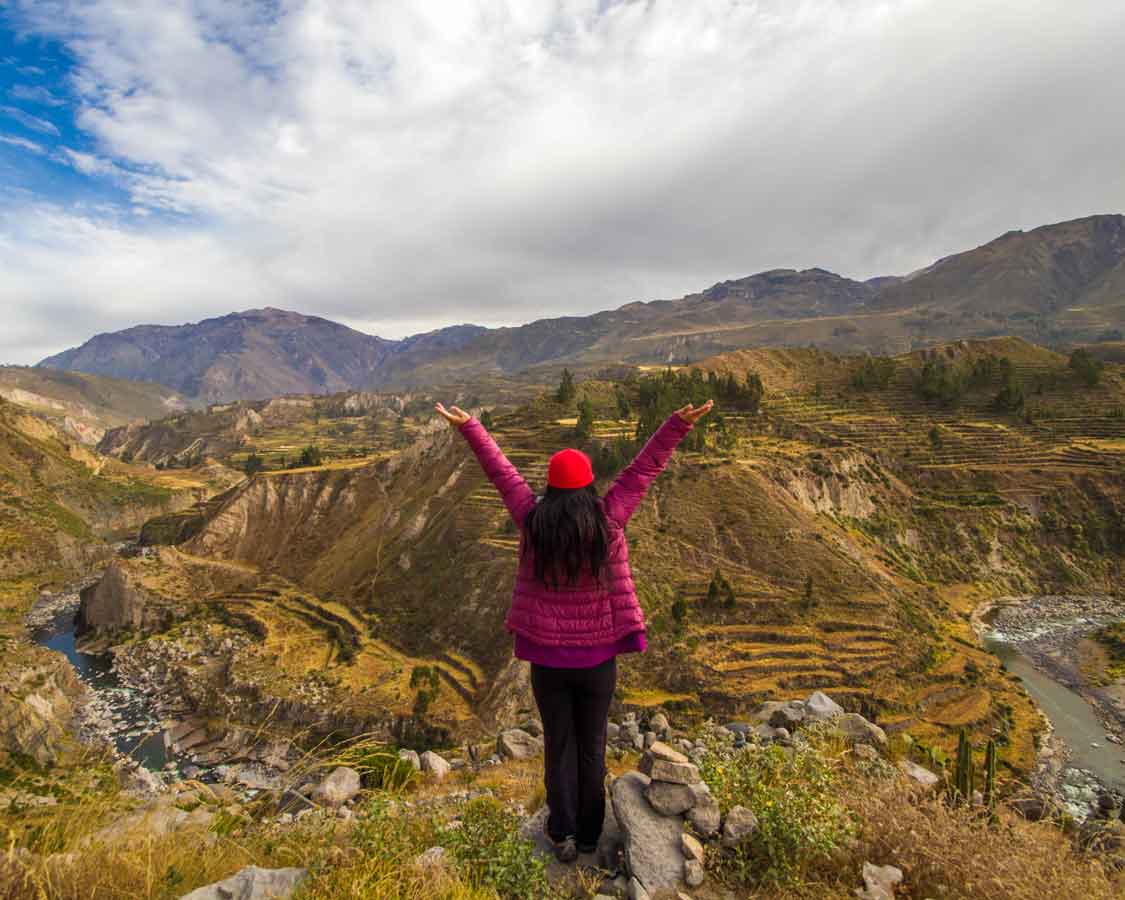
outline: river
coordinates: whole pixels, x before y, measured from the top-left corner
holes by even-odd
[[[134,759],[150,771],[158,772],[165,768],[170,759],[165,750],[162,724],[143,693],[122,685],[112,667],[112,656],[108,653],[93,654],[80,651],[76,648],[75,625],[81,584],[40,598],[28,615],[28,629],[34,641],[42,646],[62,653],[72,665],[78,678],[90,688],[92,698],[82,711],[79,732],[86,739],[105,739],[111,741],[119,752]]]

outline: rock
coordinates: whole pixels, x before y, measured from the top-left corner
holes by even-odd
[[[663,713],[659,712],[651,717],[649,724],[650,729],[657,734],[658,738],[662,739],[667,738],[671,730],[669,721]]]
[[[835,719],[835,725],[851,744],[866,743],[881,748],[887,746],[887,739],[884,731],[857,713],[846,713]]]
[[[769,722],[773,715],[777,710],[785,707],[786,703],[782,701],[766,701],[753,713],[752,718],[758,722]],[[730,723],[726,727],[731,728]]]
[[[685,833],[681,836],[682,850],[686,860],[694,860],[702,865],[704,861],[704,849],[699,840],[689,834]]]
[[[703,883],[705,875],[704,869],[701,863],[693,859],[687,859],[684,864],[684,871],[683,875],[685,883],[690,887],[697,887]]]
[[[529,719],[520,726],[524,731],[536,737],[543,737],[543,729],[540,721],[533,719]]]
[[[783,733],[787,738],[790,732],[784,728],[776,728],[768,724],[763,723],[754,727],[750,734],[761,742],[766,743],[780,740]]]
[[[688,763],[688,758],[683,754],[676,750],[669,745],[660,741],[656,741],[648,750],[654,758],[676,763]]]
[[[542,739],[532,735],[521,729],[509,729],[500,733],[497,738],[496,747],[497,755],[504,759],[522,760],[534,757],[543,751],[544,744]]]
[[[863,879],[866,887],[857,889],[855,894],[863,900],[894,900],[894,888],[903,880],[903,874],[901,870],[891,865],[881,866],[876,866],[869,862],[865,862],[863,868]]]
[[[621,727],[619,737],[620,742],[628,746],[633,746],[637,741],[641,739],[641,733],[638,725],[635,721],[624,723]]]
[[[646,731],[643,736],[643,745],[646,749],[651,747],[657,740],[657,736],[655,732],[651,731]]]
[[[705,837],[712,837],[719,832],[721,825],[721,813],[718,804],[711,795],[709,790],[703,782],[690,786],[695,796],[695,802],[692,807],[687,813],[687,820],[695,831]]]
[[[856,744],[853,748],[853,752],[856,757],[868,761],[872,761],[879,758],[879,753],[875,748],[868,744]]]
[[[417,771],[421,771],[421,763],[419,755],[416,751],[409,749],[401,749],[398,754],[398,758],[403,761],[408,763]]]
[[[807,721],[816,722],[828,720],[844,713],[844,709],[837,703],[821,691],[815,691],[803,702]]]
[[[442,757],[433,751],[427,750],[420,755],[420,762],[421,770],[425,772],[431,773],[436,780],[440,781],[447,777],[451,769],[450,764]]]
[[[298,813],[304,810],[314,809],[315,805],[307,796],[296,790],[289,789],[282,792],[278,801],[277,807],[278,813]]]
[[[736,847],[752,835],[758,825],[756,817],[750,810],[742,806],[734,806],[728,813],[722,827],[722,834],[721,845],[728,848]]]
[[[653,781],[646,787],[645,795],[649,802],[656,811],[662,815],[669,816],[681,815],[694,806],[696,797],[690,785],[660,781]]]
[[[800,725],[804,720],[806,715],[803,707],[795,707],[786,705],[779,708],[773,712],[768,721],[769,726],[776,728],[785,728],[791,731]]]
[[[645,889],[641,882],[636,877],[632,877],[629,882],[628,895],[629,900],[651,900],[650,894]]]
[[[655,756],[651,750],[645,753],[638,767],[640,772],[648,776],[653,780],[688,785],[700,782],[699,772],[697,766],[687,761],[678,762]],[[667,748],[671,752],[681,756],[678,752]]]
[[[619,725],[613,722],[609,722],[607,725],[607,743],[613,744],[617,742],[620,736],[621,729]]]
[[[448,869],[450,862],[448,852],[443,846],[433,846],[414,858],[413,863],[415,868],[434,874],[444,872]]]
[[[614,780],[610,788],[611,803],[623,837],[626,866],[632,876],[646,892],[677,888],[683,871],[682,822],[681,817],[665,817],[656,812],[645,798],[645,791],[651,780],[639,772],[630,772]]]
[[[902,760],[898,763],[898,767],[910,780],[927,789],[934,788],[940,782],[940,778],[935,774],[929,770],[909,760]]]
[[[253,866],[248,866],[226,880],[202,887],[182,896],[179,900],[268,900],[282,900],[289,897],[306,875],[306,868],[263,869]]]
[[[359,772],[349,767],[337,767],[312,791],[312,799],[321,805],[336,808],[341,806],[358,795],[361,788]]]

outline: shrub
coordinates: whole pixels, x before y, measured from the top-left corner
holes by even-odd
[[[896,367],[894,360],[886,357],[867,357],[851,375],[849,381],[850,386],[856,391],[868,391],[886,388],[895,375]]]
[[[1069,359],[1069,368],[1089,387],[1095,386],[1100,382],[1104,364],[1085,349],[1080,348],[1073,351]]]
[[[856,830],[852,820],[836,795],[837,780],[834,765],[817,750],[806,746],[790,751],[775,744],[763,750],[752,746],[728,756],[718,753],[708,753],[701,765],[701,774],[724,812],[737,805],[747,807],[757,816],[758,826],[747,845],[710,858],[720,878],[746,884],[758,882],[789,883],[797,881],[808,870],[827,861],[830,855],[845,843]]]
[[[504,900],[526,900],[549,897],[544,861],[532,842],[518,836],[519,819],[493,797],[480,797],[468,803],[462,812],[460,827],[443,829],[439,841],[456,858],[464,878],[483,887],[491,887]]]
[[[573,400],[576,394],[576,389],[573,374],[566,368],[564,368],[555,396],[556,401],[563,404],[568,404]]]

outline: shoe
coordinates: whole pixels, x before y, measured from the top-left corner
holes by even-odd
[[[578,853],[578,848],[574,836],[567,836],[565,839],[555,844],[555,854],[558,861],[562,863],[572,863],[577,859]]]

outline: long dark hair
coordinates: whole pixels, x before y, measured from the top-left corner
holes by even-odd
[[[573,586],[584,570],[600,581],[608,550],[608,529],[595,487],[591,484],[585,488],[566,489],[549,486],[527,516],[524,527],[523,553],[532,552],[535,577],[544,584],[557,589],[562,580]]]

